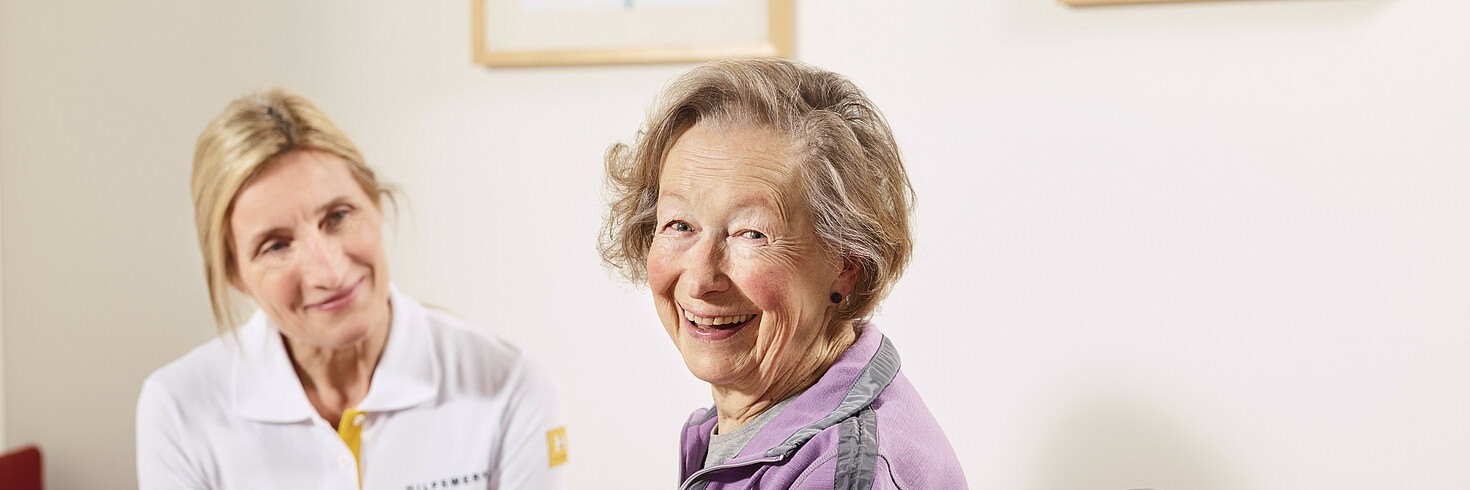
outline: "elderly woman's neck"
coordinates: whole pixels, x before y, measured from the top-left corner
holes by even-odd
[[[820,340],[797,368],[771,374],[771,378],[755,380],[748,385],[735,385],[713,386],[712,391],[718,415],[717,434],[728,434],[749,422],[782,401],[805,390],[815,384],[849,347],[856,343],[858,332],[853,322],[848,321],[827,330],[831,333]]]
[[[292,363],[309,401],[322,417],[336,428],[343,412],[356,406],[367,394],[375,368],[384,350],[390,326],[385,324],[375,329],[368,337],[357,343],[343,348],[333,349],[301,344],[283,336]]]

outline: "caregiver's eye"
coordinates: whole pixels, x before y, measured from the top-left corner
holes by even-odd
[[[281,251],[287,248],[289,244],[289,241],[277,239],[269,241],[263,244],[262,245],[257,255],[261,255],[261,256],[273,254]]]
[[[351,210],[346,207],[341,207],[327,214],[323,221],[323,227],[329,230],[334,229],[342,223],[348,216]]]

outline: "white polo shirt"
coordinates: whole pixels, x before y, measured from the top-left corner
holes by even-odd
[[[328,489],[337,490],[556,489],[565,487],[566,435],[558,387],[550,369],[522,347],[439,311],[428,310],[393,287],[391,298],[393,315],[389,336],[366,396],[356,408],[359,413],[341,435],[310,406],[276,327],[259,311],[239,329],[237,338],[225,334],[151,374],[144,383],[137,410],[137,460],[140,489]],[[361,440],[357,457],[344,440],[348,431]]]

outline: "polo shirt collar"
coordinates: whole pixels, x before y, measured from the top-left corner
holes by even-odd
[[[391,303],[393,307],[393,319],[388,342],[374,372],[369,391],[356,408],[365,412],[376,412],[406,409],[435,399],[438,394],[442,373],[426,310],[421,304],[399,291],[395,286],[391,286]]]
[[[309,420],[317,414],[308,400],[286,350],[278,328],[262,311],[258,311],[226,342],[236,344],[238,354],[234,367],[234,405],[237,412],[247,418],[266,422],[289,423]],[[412,407],[436,398],[441,374],[436,351],[429,328],[427,313],[420,304],[390,285],[390,299],[392,310],[389,336],[382,355],[374,371],[369,391],[356,408],[365,412],[391,411]]]
[[[284,346],[284,342],[277,328],[266,316],[263,311],[257,310],[247,323],[238,328],[233,335],[226,335],[226,344],[234,343],[238,353],[234,365],[234,405],[237,412],[247,418],[267,422],[288,423],[310,420],[316,413],[307,398]]]

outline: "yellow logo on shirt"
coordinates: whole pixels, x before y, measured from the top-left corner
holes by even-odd
[[[568,457],[567,438],[565,427],[560,427],[547,432],[547,438],[549,457],[549,466],[554,467],[566,462]]]

